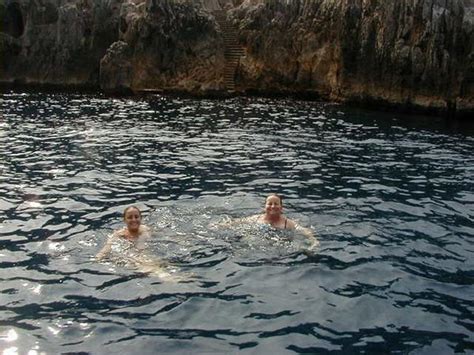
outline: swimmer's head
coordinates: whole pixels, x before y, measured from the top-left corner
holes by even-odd
[[[275,193],[271,193],[273,194],[268,195],[265,200],[265,202],[266,204],[268,200],[274,200],[278,199],[279,201],[280,206],[282,206],[283,205],[282,196]]]
[[[283,207],[282,204],[282,197],[276,194],[271,194],[266,198],[265,203],[265,212],[268,216],[272,216],[272,218],[276,218],[280,216],[282,212]]]
[[[130,206],[126,208],[125,208],[123,217],[126,224],[129,231],[136,231],[140,228],[141,222],[141,212],[138,207],[134,206]]]
[[[129,206],[124,209],[123,215],[124,220],[125,219],[127,214],[130,210],[134,210],[133,209],[137,211],[140,217],[141,217],[141,212],[139,208],[133,205]]]

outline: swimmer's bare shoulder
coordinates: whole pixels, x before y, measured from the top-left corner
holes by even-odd
[[[288,218],[286,220],[286,229],[297,229],[298,226],[296,222]]]
[[[140,225],[139,229],[138,238],[138,239],[147,238],[151,237],[151,230],[148,226],[144,225]],[[114,231],[110,237],[110,239],[117,238],[129,238],[129,236],[127,228],[124,228]]]
[[[125,237],[127,229],[125,228],[121,228],[121,229],[114,231],[109,237],[109,241],[115,239],[113,238]]]
[[[140,237],[144,237],[149,238],[151,237],[151,230],[148,226],[144,225],[141,225],[139,228],[139,233]]]
[[[259,214],[255,215],[254,215],[246,217],[240,218],[240,222],[244,223],[248,223],[259,222],[263,219],[263,215]]]

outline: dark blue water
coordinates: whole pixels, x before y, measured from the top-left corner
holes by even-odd
[[[281,100],[238,98],[220,101],[156,97],[140,99],[116,99],[93,95],[7,92],[2,95],[0,105],[0,347],[4,354],[109,353],[137,354],[176,353],[377,353],[445,354],[474,352],[474,126],[466,122],[450,122],[443,119],[367,112],[322,103]],[[154,236],[149,252],[155,257],[173,263],[169,279],[145,272],[121,259],[121,254],[100,263],[93,258],[111,231],[122,226],[121,211],[129,204],[139,205]],[[265,195],[274,191],[283,194],[286,215],[313,229],[320,239],[320,249],[308,250],[304,241],[275,232],[260,232],[253,226],[217,228],[216,223],[261,212]]]

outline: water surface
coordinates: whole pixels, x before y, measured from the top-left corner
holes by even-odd
[[[387,353],[441,354],[474,351],[474,241],[474,127],[469,122],[451,122],[440,118],[369,112],[316,102],[241,98],[212,101],[159,96],[143,98],[109,98],[101,95],[13,92],[3,93],[0,103],[0,315],[0,347],[5,354],[48,353],[194,353]],[[118,258],[100,263],[93,259],[111,231],[122,226],[121,213],[128,204],[136,204],[143,210],[145,222],[154,229],[150,254],[174,264],[174,281],[145,273]],[[254,226],[215,228],[216,223],[261,212],[265,195],[272,192],[282,193],[286,215],[313,229],[321,242],[318,250],[308,250],[304,240],[275,232],[261,232]]]

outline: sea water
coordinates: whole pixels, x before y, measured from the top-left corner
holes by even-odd
[[[236,97],[224,100],[195,99],[161,96],[114,98],[94,94],[5,91],[0,100],[0,346],[4,354],[77,353],[103,354],[210,353],[388,353],[442,354],[474,351],[474,124],[441,118],[363,111],[328,103]],[[319,248],[309,248],[305,238],[293,233],[261,228],[248,223],[226,226],[225,222],[263,212],[265,195],[281,193],[285,215],[314,231],[320,242]],[[112,256],[99,263],[94,257],[114,229],[123,227],[122,210],[131,203],[138,206],[153,234],[144,254],[125,241],[116,245]],[[147,269],[140,263],[146,253]],[[155,265],[166,273],[153,272]]]

